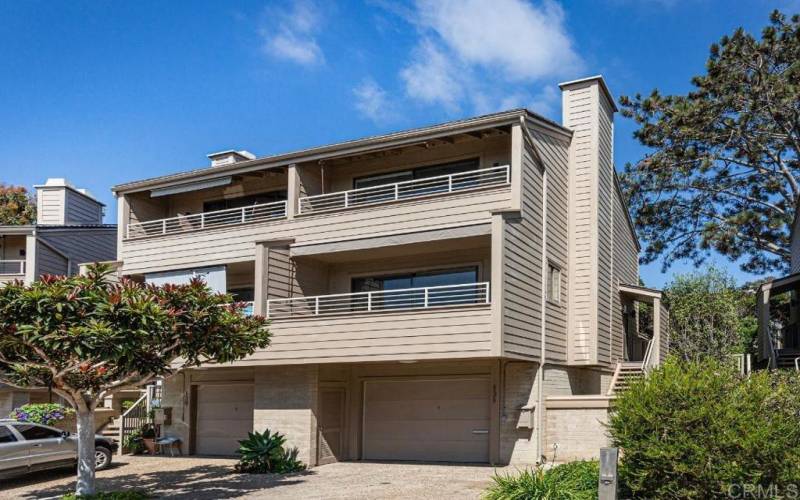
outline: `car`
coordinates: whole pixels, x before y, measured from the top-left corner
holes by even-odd
[[[57,428],[40,424],[0,418],[0,477],[8,477],[36,471],[77,465],[77,436]],[[95,462],[96,470],[102,470],[110,467],[114,453],[118,448],[117,443],[103,436],[95,435]]]

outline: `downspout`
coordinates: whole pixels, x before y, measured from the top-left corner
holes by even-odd
[[[524,116],[520,116],[520,121],[523,132],[531,144],[531,149],[536,157],[542,176],[542,190],[541,194],[542,206],[541,218],[542,226],[541,253],[541,277],[542,281],[540,331],[540,365],[537,371],[537,377],[536,446],[536,454],[540,462],[544,462],[544,435],[545,421],[544,417],[545,409],[545,397],[543,385],[544,381],[544,369],[546,362],[546,316],[547,294],[546,286],[547,280],[547,208],[548,178],[545,164],[536,150],[534,138],[528,129],[526,121]]]

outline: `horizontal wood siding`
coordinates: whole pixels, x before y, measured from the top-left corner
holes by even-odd
[[[70,274],[76,274],[79,270],[79,264],[100,261],[116,260],[116,252],[117,236],[115,227],[91,228],[68,227],[60,228],[40,228],[38,230],[40,237],[69,257],[71,264]]]
[[[290,258],[288,247],[269,248],[268,260],[267,291],[268,299],[319,295],[328,293],[328,264],[308,259],[301,261],[294,260]]]
[[[102,205],[96,201],[66,188],[65,193],[65,216],[67,224],[98,224],[102,223]]]
[[[543,291],[541,270],[542,266],[541,251],[543,230],[542,223],[542,177],[541,172],[533,156],[531,145],[527,144],[523,149],[521,175],[521,199],[522,209],[520,217],[506,217],[504,227],[503,315],[503,351],[507,356],[529,359],[539,359],[541,346],[542,295]]]
[[[613,227],[614,225],[613,258],[614,280],[615,287],[621,284],[638,285],[638,253],[635,236],[629,223],[620,191],[615,188]],[[622,359],[624,352],[623,346],[625,334],[621,299],[618,289],[615,288],[613,292],[614,303],[612,320],[613,324],[613,359]]]
[[[339,316],[324,316],[306,319],[274,320],[269,327],[273,335],[271,346],[243,360],[240,364],[267,362],[275,364],[315,363],[392,360],[401,359],[433,359],[488,356],[490,352],[491,316],[489,306],[466,307]]]
[[[597,183],[597,310],[597,362],[609,365],[616,360],[612,330],[612,313],[614,306],[613,296],[616,291],[612,255],[614,251],[613,230],[614,167],[613,162],[613,111],[610,104],[602,93],[598,100],[599,104],[597,125],[598,131],[597,156],[598,160]]]
[[[569,298],[570,320],[569,325],[570,357],[572,362],[583,363],[593,361],[594,332],[596,327],[597,307],[596,286],[597,282],[596,247],[597,226],[596,155],[597,130],[596,121],[597,114],[596,101],[598,96],[596,86],[564,90],[564,124],[574,132],[570,150],[570,245],[571,256]]]
[[[295,219],[244,225],[205,231],[124,241],[121,254],[125,274],[186,268],[201,265],[210,265],[251,260],[255,258],[255,242],[268,239],[294,238],[296,243],[313,243],[362,238],[477,224],[490,222],[491,212],[508,207],[510,200],[510,188],[504,187],[473,192],[430,197],[431,198],[310,216],[299,216]]]
[[[38,277],[46,274],[59,275],[65,275],[69,273],[68,264],[68,259],[59,254],[46,245],[37,240],[36,251],[36,276]]]
[[[64,224],[65,189],[55,189],[41,188],[37,190],[37,224]]]
[[[546,310],[546,353],[547,361],[566,362],[568,345],[567,332],[567,302],[569,277],[568,256],[569,234],[569,191],[568,187],[569,151],[569,143],[561,136],[554,136],[534,129],[531,131],[536,143],[536,147],[546,165],[548,174],[547,213],[547,259],[561,269],[561,296],[559,301],[547,301]]]

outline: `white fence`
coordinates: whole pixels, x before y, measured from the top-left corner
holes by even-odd
[[[231,225],[266,221],[286,218],[287,201],[280,201],[271,203],[252,205],[245,207],[193,214],[136,223],[130,223],[127,227],[127,238],[137,238],[158,235],[172,234],[198,230],[209,229]]]
[[[283,299],[271,299],[267,301],[267,317],[274,319],[328,315],[402,310],[407,309],[424,309],[436,307],[446,307],[482,304],[488,304],[490,300],[489,282],[466,284],[378,291],[289,298]]]
[[[380,203],[417,198],[431,195],[448,193],[506,185],[510,184],[510,167],[507,165],[447,175],[405,181],[397,183],[304,197],[299,198],[299,214],[307,214],[338,210]]]

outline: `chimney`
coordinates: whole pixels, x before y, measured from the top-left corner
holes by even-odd
[[[102,224],[105,205],[97,200],[86,189],[78,189],[63,178],[48,178],[45,184],[35,185],[37,204],[37,225],[46,225],[97,224]]]
[[[561,84],[563,125],[574,132],[569,151],[569,178],[571,210],[569,214],[570,240],[570,275],[586,277],[569,289],[570,310],[576,312],[569,317],[569,328],[572,346],[578,346],[570,351],[570,362],[590,363],[606,362],[612,357],[608,347],[598,340],[610,336],[608,331],[599,332],[613,306],[611,273],[601,273],[598,262],[611,262],[615,186],[613,152],[613,118],[617,109],[602,76],[594,76]]]
[[[256,159],[256,156],[248,151],[244,150],[237,151],[235,150],[227,150],[209,154],[207,156],[211,161],[211,166],[213,167],[226,165],[236,163],[242,161],[252,160]]]

